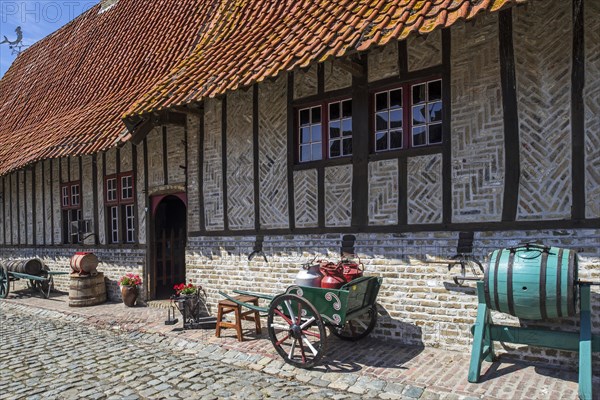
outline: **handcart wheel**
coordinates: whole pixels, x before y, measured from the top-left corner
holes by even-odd
[[[0,298],[5,298],[8,296],[9,292],[9,278],[8,273],[4,266],[0,266]]]
[[[49,273],[49,268],[46,266],[44,266],[44,270],[42,272],[42,277],[43,275],[46,279],[47,280],[35,282],[37,283],[37,288],[44,297],[44,298],[48,299],[50,297],[50,293],[53,288],[53,278]]]
[[[269,308],[267,324],[270,338],[273,345],[281,357],[289,364],[302,368],[310,368],[317,364],[325,353],[327,340],[325,326],[320,315],[312,304],[303,298],[292,294],[284,294],[273,298]]]
[[[460,279],[467,277],[468,273],[472,274],[472,277],[480,277],[483,279],[484,268],[480,261],[473,257],[472,255],[459,254],[451,258],[460,261],[460,274],[453,277],[454,282],[459,286],[463,286],[466,279]],[[452,267],[452,265],[448,265],[449,271]]]
[[[330,328],[333,334],[343,340],[352,341],[357,341],[367,336],[374,328],[376,324],[378,316],[377,310],[377,306],[374,304],[365,310],[364,313],[351,320],[346,321],[343,326],[334,326]]]

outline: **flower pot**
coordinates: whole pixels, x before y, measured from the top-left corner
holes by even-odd
[[[138,288],[137,286],[122,286],[121,289],[121,293],[124,304],[129,307],[133,307],[134,306],[137,299],[139,293]]]

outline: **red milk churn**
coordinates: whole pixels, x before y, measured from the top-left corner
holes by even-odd
[[[342,260],[338,265],[340,266],[345,282],[349,282],[355,279],[363,276],[364,266],[360,261],[357,263],[353,261],[347,260]]]
[[[327,263],[323,263],[320,268],[321,272],[324,276],[321,282],[321,288],[338,289],[346,283],[345,279],[343,275],[343,270],[338,263],[338,265],[331,262]]]

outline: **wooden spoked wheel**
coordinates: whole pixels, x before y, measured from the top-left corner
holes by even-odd
[[[267,325],[270,339],[276,350],[286,363],[302,368],[311,368],[321,360],[326,350],[326,330],[321,317],[313,305],[306,300],[298,296],[290,294],[285,294],[275,297],[269,306]]]
[[[5,268],[4,266],[0,266],[0,298],[5,298],[8,296],[9,292],[9,279],[8,272]]]
[[[343,326],[335,326],[331,327],[331,331],[333,334],[341,339],[349,341],[357,341],[367,336],[375,327],[378,317],[376,304],[375,304],[364,311],[364,313],[359,315],[351,320],[346,321]]]

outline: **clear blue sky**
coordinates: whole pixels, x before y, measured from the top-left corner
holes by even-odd
[[[10,41],[14,41],[17,37],[16,28],[20,25],[23,35],[23,50],[34,43],[55,31],[85,11],[97,4],[100,0],[84,0],[80,1],[66,0],[58,0],[54,1],[48,0],[22,0],[18,1],[0,0],[0,42],[4,41],[4,35]],[[0,47],[0,77],[3,76],[17,56],[7,43],[2,43]]]

